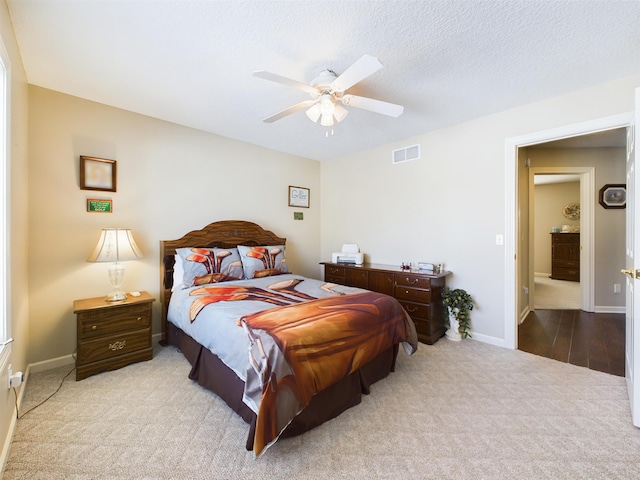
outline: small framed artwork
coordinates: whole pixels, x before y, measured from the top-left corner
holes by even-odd
[[[113,209],[112,208],[112,199],[96,199],[88,198],[87,201],[87,212],[98,213],[112,213]]]
[[[303,212],[294,212],[294,220],[303,220]]]
[[[106,159],[84,156],[80,156],[80,188],[84,190],[90,190],[107,191],[116,192],[116,161]]]
[[[310,191],[308,188],[289,186],[289,201],[288,205],[294,207],[309,208],[309,203]]]
[[[626,184],[606,184],[599,190],[599,203],[606,209],[622,209],[626,208]]]

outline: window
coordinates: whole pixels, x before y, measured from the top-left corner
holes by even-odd
[[[9,284],[7,280],[8,273],[7,238],[7,225],[9,198],[8,184],[9,142],[10,109],[9,108],[10,64],[7,52],[0,38],[0,365],[4,366],[10,350],[9,345],[5,343],[10,336],[9,307],[8,302],[10,296],[8,292]]]

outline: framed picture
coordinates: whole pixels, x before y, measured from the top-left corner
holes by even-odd
[[[111,160],[85,156],[80,156],[80,188],[84,190],[95,190],[116,192],[116,160]]]
[[[113,209],[113,204],[111,199],[98,199],[89,198],[87,201],[87,212],[98,213],[112,213]]]
[[[309,203],[310,191],[308,188],[289,186],[289,201],[288,205],[294,207],[298,207],[309,208]]]
[[[599,190],[599,203],[606,209],[622,209],[626,208],[626,184],[606,184]]]

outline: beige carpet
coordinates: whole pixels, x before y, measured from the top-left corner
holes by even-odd
[[[534,293],[535,309],[579,310],[581,307],[581,302],[580,283],[568,281],[551,279],[547,274],[535,274],[535,289]]]
[[[248,426],[215,397],[186,378],[190,366],[174,347],[160,348],[152,360],[76,382],[71,374],[55,396],[19,420],[3,478],[8,479],[371,479],[640,479],[640,430],[631,425],[625,380],[617,377],[518,351],[507,350],[471,340],[454,343],[443,338],[433,346],[423,345],[412,358],[400,352],[396,373],[374,385],[363,403],[301,437],[280,440],[258,460],[243,448]],[[31,375],[21,409],[26,410],[55,390],[67,367]]]

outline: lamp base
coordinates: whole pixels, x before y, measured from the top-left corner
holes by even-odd
[[[125,300],[127,297],[126,293],[121,291],[113,291],[106,296],[105,300],[108,302],[112,302]]]

